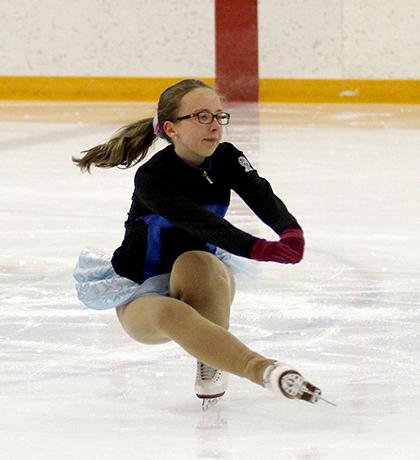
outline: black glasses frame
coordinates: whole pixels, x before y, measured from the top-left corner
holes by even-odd
[[[215,117],[217,121],[220,125],[228,125],[230,120],[230,114],[226,112],[219,112],[214,114],[208,111],[199,111],[201,112],[196,112],[191,114],[179,117],[177,117],[175,121],[192,118],[196,117],[199,123],[204,124],[210,124],[214,121]],[[200,117],[202,114],[211,115],[212,117],[210,121],[206,122],[202,121],[203,119]]]

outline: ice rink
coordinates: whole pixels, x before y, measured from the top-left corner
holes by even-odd
[[[228,107],[233,119],[224,137],[242,149],[262,176],[267,178],[303,227],[306,238],[305,260],[295,267],[261,263],[259,278],[239,286],[232,310],[232,332],[256,351],[294,365],[323,390],[323,395],[337,404],[336,408],[321,402],[314,405],[280,398],[247,381],[231,376],[228,392],[218,406],[203,414],[194,393],[195,361],[175,344],[148,346],[135,343],[122,331],[114,311],[97,312],[84,309],[76,298],[72,273],[80,249],[89,245],[112,253],[123,237],[123,224],[129,207],[135,170],[93,170],[92,175],[81,174],[71,161],[71,156],[104,140],[123,124],[154,113],[152,104],[21,103],[0,103],[1,180],[0,185],[0,460],[185,460],[190,459],[385,460],[420,459],[420,106],[291,105],[285,104],[235,105]],[[254,235],[274,239],[272,231],[259,222],[238,198],[234,197],[228,220]]]

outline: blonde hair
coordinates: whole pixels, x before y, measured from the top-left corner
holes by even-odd
[[[119,129],[111,139],[104,143],[89,149],[81,152],[85,154],[83,157],[79,158],[72,157],[72,161],[83,171],[89,171],[92,165],[103,168],[110,168],[118,166],[122,166],[128,168],[137,164],[145,158],[149,149],[155,141],[157,136],[154,131],[153,122],[153,118],[145,118],[125,126]],[[179,82],[169,87],[161,94],[158,105],[157,114],[157,120],[161,128],[166,121],[175,122],[178,115],[177,113],[181,100],[186,94],[195,89],[202,88],[208,88],[213,90],[215,89],[200,80],[188,79]],[[161,130],[161,136],[169,142],[172,140]]]

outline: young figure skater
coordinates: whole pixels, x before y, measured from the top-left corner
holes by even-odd
[[[123,128],[107,142],[87,150],[82,158],[72,160],[83,170],[89,170],[92,165],[107,168],[118,166],[128,167],[143,160],[157,136],[170,143],[140,166],[135,174],[135,187],[122,244],[114,253],[111,261],[103,254],[90,250],[82,251],[75,272],[79,299],[89,307],[98,309],[115,308],[123,328],[134,340],[146,344],[159,344],[173,340],[197,359],[196,395],[204,400],[222,397],[227,388],[227,373],[237,374],[288,398],[317,402],[322,391],[304,379],[300,373],[284,363],[263,356],[251,350],[229,332],[230,307],[235,293],[235,255],[259,261],[270,261],[294,265],[302,260],[304,249],[304,238],[301,228],[265,179],[261,178],[242,152],[229,143],[221,141],[223,126],[229,123],[230,115],[223,110],[220,98],[213,88],[197,80],[184,80],[164,90],[160,96],[156,117],[143,119]],[[279,241],[267,241],[251,235],[230,224],[224,217],[229,206],[231,189],[235,191],[258,217],[279,235]]]

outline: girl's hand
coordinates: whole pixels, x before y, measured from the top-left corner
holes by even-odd
[[[270,261],[287,264],[295,264],[301,261],[303,257],[304,247],[304,240],[302,231],[297,228],[289,229],[282,232],[280,241],[267,241],[264,239],[259,239],[254,245],[251,250],[250,257],[255,260],[262,261]]]
[[[292,228],[285,230],[281,233],[280,238],[281,236],[281,241],[297,252],[300,256],[299,262],[303,257],[305,242],[302,230],[299,228]]]

